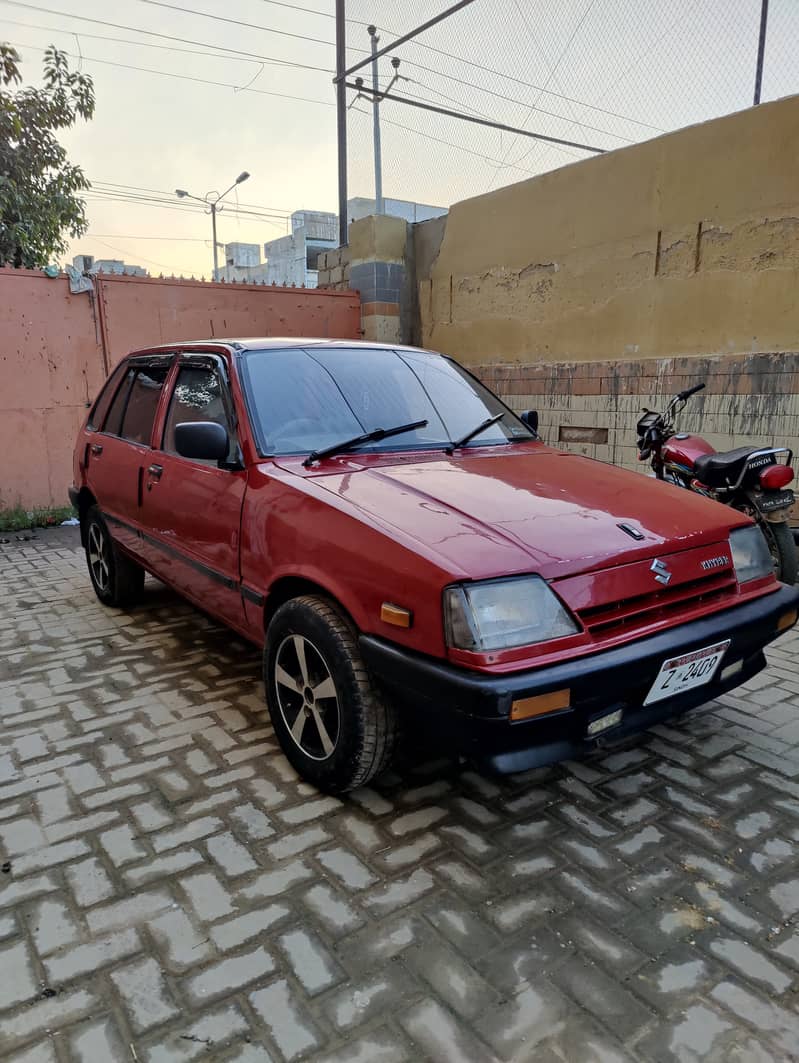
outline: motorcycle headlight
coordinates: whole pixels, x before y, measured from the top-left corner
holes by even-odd
[[[729,538],[733,563],[739,584],[770,575],[774,573],[774,564],[762,531],[754,525],[732,531]]]
[[[443,602],[447,644],[451,647],[479,652],[517,647],[571,635],[579,631],[577,625],[543,579],[537,575],[456,585],[445,589]]]

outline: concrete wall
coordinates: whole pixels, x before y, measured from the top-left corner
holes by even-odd
[[[360,306],[355,293],[149,279],[122,276],[95,278],[95,292],[71,295],[66,276],[51,279],[36,271],[0,269],[0,509],[21,505],[27,508],[66,504],[75,434],[110,368],[130,349],[185,339],[270,335],[358,338],[360,334]]]
[[[693,400],[680,427],[704,434],[718,448],[775,442],[799,450],[799,99],[791,97],[583,162],[454,206],[447,218],[413,227],[419,316],[413,341],[451,354],[467,364],[516,409],[539,408],[544,437],[556,445],[644,472],[635,455],[635,422],[641,406],[660,407],[678,390],[706,379],[708,389]]]
[[[799,348],[799,97],[790,97],[585,161],[456,205],[450,210],[439,252],[427,276],[418,277],[424,341],[469,363],[651,358],[687,355],[791,351]]]

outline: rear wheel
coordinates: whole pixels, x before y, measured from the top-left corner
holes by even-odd
[[[777,580],[792,586],[796,582],[798,562],[797,549],[791,529],[786,522],[776,523],[762,520],[760,526],[768,545],[774,564],[774,569]]]
[[[374,687],[360,655],[355,632],[338,610],[325,598],[309,595],[292,599],[277,610],[268,627],[264,659],[264,682],[271,719],[284,753],[301,776],[323,791],[338,794],[361,786],[389,766],[398,733],[395,710]]]
[[[94,505],[90,507],[84,518],[85,526],[84,531],[85,551],[90,577],[97,597],[103,604],[116,607],[125,607],[135,603],[141,595],[145,574],[141,566],[120,552],[114,543],[98,507]]]

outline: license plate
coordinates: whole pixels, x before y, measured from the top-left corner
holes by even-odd
[[[783,508],[786,508],[793,505],[795,498],[793,490],[786,490],[760,497],[758,501],[761,511],[768,512]]]
[[[725,641],[675,658],[666,660],[662,665],[657,677],[643,704],[646,705],[678,695],[686,691],[709,683],[713,678],[724,655],[730,644],[730,640]]]

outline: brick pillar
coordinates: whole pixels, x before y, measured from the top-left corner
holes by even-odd
[[[403,307],[407,307],[410,294],[410,279],[406,258],[408,238],[408,224],[402,219],[386,216],[371,216],[351,223],[349,234],[350,270],[350,287],[360,292],[362,312],[362,324],[364,339],[378,342],[399,343],[404,341],[404,320]]]

